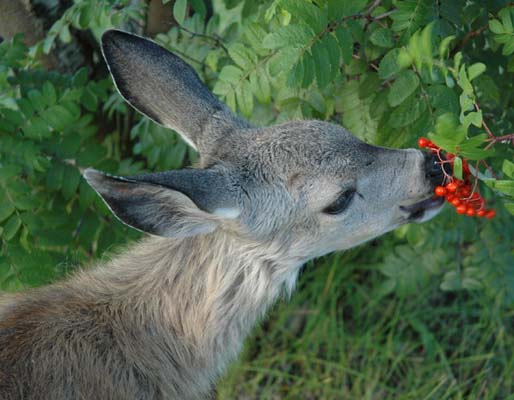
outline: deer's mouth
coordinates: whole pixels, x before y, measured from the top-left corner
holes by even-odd
[[[407,214],[407,220],[411,222],[423,222],[431,218],[437,214],[441,209],[444,202],[444,197],[431,197],[416,203],[409,205],[399,207],[401,211]]]

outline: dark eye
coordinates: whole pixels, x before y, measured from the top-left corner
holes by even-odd
[[[326,214],[336,215],[342,213],[349,205],[355,193],[355,189],[350,189],[341,194],[336,201],[323,210]]]

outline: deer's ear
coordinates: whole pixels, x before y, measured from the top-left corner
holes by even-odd
[[[167,237],[183,237],[212,232],[223,220],[236,218],[239,214],[236,191],[235,187],[226,176],[217,171],[196,169],[175,171],[141,175],[127,178],[112,176],[89,168],[84,174],[87,181],[102,198],[115,215],[125,224],[147,233]]]
[[[208,136],[214,134],[210,131],[226,131],[227,128],[248,126],[247,123],[237,117],[207,89],[191,66],[175,55],[150,40],[118,30],[107,30],[102,37],[102,51],[115,83],[121,95],[135,108],[155,121],[177,131],[190,145],[201,150],[202,143],[209,140]]]

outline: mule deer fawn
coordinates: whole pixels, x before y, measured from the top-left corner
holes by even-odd
[[[212,397],[215,382],[240,350],[245,337],[279,295],[292,292],[301,266],[308,260],[330,252],[351,248],[408,222],[423,222],[438,213],[442,201],[432,199],[433,188],[443,178],[439,166],[416,149],[394,150],[365,144],[338,125],[319,121],[296,121],[270,127],[254,127],[235,115],[206,88],[190,66],[152,41],[113,29],[102,36],[103,53],[119,92],[132,106],[155,121],[175,130],[201,154],[198,168],[126,177],[111,176],[91,169],[85,172],[85,178],[122,222],[151,235],[104,264],[78,272],[65,281],[23,293],[0,296],[0,398],[4,400],[25,399],[202,399]]]

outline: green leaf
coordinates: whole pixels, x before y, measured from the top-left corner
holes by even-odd
[[[468,67],[468,76],[470,81],[471,81],[480,75],[484,72],[485,72],[486,68],[485,64],[481,63],[476,63]]]
[[[370,36],[370,41],[377,46],[384,48],[391,48],[394,44],[393,32],[391,30],[384,28],[380,27],[373,31]]]
[[[304,24],[299,24],[297,25],[289,25],[281,27],[278,31],[268,34],[263,41],[263,47],[270,49],[277,49],[288,46],[299,47],[307,46],[307,44],[315,35],[314,31],[308,26]]]
[[[82,96],[81,97],[81,102],[87,110],[91,112],[95,112],[97,110],[98,104],[98,100],[95,94],[87,87],[86,87],[83,92]]]
[[[28,120],[23,128],[23,131],[26,137],[31,139],[40,140],[44,138],[47,138],[51,136],[50,130],[47,122],[43,118],[39,117],[35,117],[34,119]]]
[[[315,73],[318,77],[318,69],[315,65],[315,61],[312,57],[307,54],[301,60],[303,72],[303,79],[300,85],[305,88],[309,87],[312,83],[314,79]],[[321,84],[318,80],[318,86]],[[292,85],[293,87],[296,85]]]
[[[427,67],[431,70],[434,62],[433,57],[434,50],[433,47],[433,30],[434,24],[431,23],[420,31],[416,31],[410,38],[408,44],[408,52],[412,57],[418,71],[421,71],[423,66]]]
[[[506,159],[503,162],[502,168],[502,172],[507,176],[510,178],[514,178],[514,163]]]
[[[173,11],[173,15],[178,24],[181,25],[183,24],[186,16],[187,4],[187,0],[176,0],[174,4]]]
[[[45,108],[46,107],[46,103],[44,98],[42,94],[37,90],[32,89],[28,93],[28,97],[30,100],[35,110],[39,111]]]
[[[10,109],[1,109],[0,112],[4,116],[5,120],[11,123],[16,127],[22,125],[24,121],[24,118],[22,114],[18,111]]]
[[[501,34],[505,33],[502,25],[498,20],[494,19],[493,19],[489,21],[489,28],[493,33],[497,34]]]
[[[41,113],[42,118],[52,127],[57,131],[61,131],[72,124],[75,120],[74,116],[64,107],[60,105],[55,105]]]
[[[340,19],[343,17],[348,16],[355,15],[362,11],[368,2],[367,0],[353,0],[349,1],[337,0],[328,0],[328,16],[331,21]]]
[[[311,49],[314,63],[314,69],[316,76],[318,87],[322,89],[322,88],[326,87],[330,80],[330,60],[328,51],[323,45],[323,43],[318,41],[313,46]]]
[[[207,9],[203,0],[190,0],[190,2],[192,6],[196,13],[197,13],[203,17],[205,17],[207,13]],[[168,1],[170,0],[166,0]]]
[[[419,79],[415,72],[411,70],[407,70],[400,73],[395,81],[391,87],[388,96],[388,101],[391,106],[397,106],[407,99],[417,88],[419,85]]]
[[[43,43],[43,51],[45,54],[49,54],[52,48],[56,38],[56,35],[48,34],[44,40]],[[59,21],[56,22],[60,22],[60,19]]]
[[[395,75],[403,69],[399,61],[399,57],[402,52],[401,49],[396,48],[391,50],[387,53],[385,55],[380,62],[379,67],[378,73],[381,79],[388,79]]]
[[[291,70],[288,76],[287,81],[287,85],[290,87],[296,87],[303,83],[304,81],[304,63],[303,58],[296,63],[296,64]]]
[[[13,199],[16,209],[21,210],[34,210],[38,205],[39,198],[34,196],[28,195],[25,196],[21,195],[23,196],[18,196]]]
[[[47,172],[46,180],[46,184],[49,190],[59,190],[62,186],[62,182],[64,173],[64,169],[62,164],[56,161]]]
[[[441,290],[446,291],[453,291],[462,289],[462,281],[460,275],[455,271],[450,271],[445,274],[443,278],[443,282],[440,285]]]
[[[456,37],[455,35],[452,35],[445,38],[440,42],[439,47],[439,58],[444,59],[448,57],[450,45],[451,43]]]
[[[374,142],[376,138],[378,125],[378,121],[371,116],[371,104],[374,97],[369,97],[362,99],[359,96],[359,81],[353,80],[346,83],[337,97],[335,107],[337,111],[342,113],[343,117],[343,126],[361,139],[368,142]]]
[[[461,121],[463,125],[467,128],[472,124],[477,127],[481,127],[483,119],[481,110],[477,111],[479,112],[471,112],[464,116],[462,116]]]
[[[17,176],[21,173],[21,169],[19,166],[15,165],[9,165],[5,166],[0,166],[0,182],[6,182],[12,178]],[[3,193],[1,192],[0,192],[1,195]]]
[[[228,48],[229,55],[236,64],[244,70],[250,69],[256,60],[252,60],[253,56],[251,52],[241,43],[235,43]]]
[[[458,144],[462,142],[465,138],[467,134],[467,130],[464,126],[460,125],[456,115],[448,113],[445,113],[438,117],[436,123],[435,129],[436,135],[442,137],[446,138],[451,139],[453,143]]]
[[[224,67],[221,71],[219,75],[219,80],[233,84],[241,79],[244,73],[241,69],[232,65],[229,65]]]
[[[473,88],[467,75],[465,65],[462,65],[459,71],[458,79],[459,77],[458,83],[461,88],[462,88],[464,93],[468,95],[473,95]]]
[[[54,87],[50,81],[46,81],[43,85],[43,95],[45,98],[47,104],[51,106],[51,105],[55,104],[57,100],[57,96],[56,91]]]
[[[77,71],[73,77],[72,82],[73,86],[77,87],[81,87],[85,86],[88,80],[88,74],[89,76],[88,70],[86,67],[82,67]]]
[[[71,197],[76,191],[80,182],[81,176],[77,168],[73,166],[69,165],[65,165],[63,177],[62,182],[62,190],[63,196],[67,199],[71,198]]]
[[[432,0],[403,0],[396,2],[397,10],[391,16],[393,23],[391,27],[393,31],[400,32],[404,31],[407,36],[435,18],[434,4]]]
[[[96,7],[91,3],[86,3],[82,8],[80,11],[79,24],[82,29],[84,29],[88,28],[90,23],[93,16],[94,11],[93,7]]]
[[[459,101],[454,91],[449,88],[445,85],[431,85],[426,89],[430,102],[431,106],[434,110],[436,115],[438,116],[444,113],[458,114],[460,110]]]
[[[237,102],[239,109],[244,116],[250,117],[253,111],[253,94],[250,85],[249,81],[243,81],[241,85],[236,88],[236,96]]]
[[[344,63],[347,65],[351,62],[353,54],[354,46],[354,42],[351,33],[346,26],[342,25],[336,30],[336,35],[342,54]]]
[[[484,179],[484,182],[490,187],[509,196],[514,196],[514,180],[500,180],[488,179]]]
[[[331,71],[329,80],[331,81],[336,78],[340,70],[340,61],[341,53],[337,41],[332,34],[326,34],[322,40],[323,45],[327,50],[330,60],[330,71]]]
[[[512,22],[511,13],[509,8],[503,8],[498,14],[501,19],[504,30],[504,32],[508,33],[512,33],[514,31]]]
[[[9,241],[15,236],[18,231],[20,227],[22,222],[20,218],[16,215],[12,215],[4,226],[3,238],[7,241]]]
[[[474,278],[466,277],[462,280],[462,287],[465,289],[470,290],[474,290],[483,289],[483,284],[478,280]]]
[[[298,49],[292,48],[284,48],[272,57],[269,62],[268,66],[270,75],[274,77],[283,73],[289,72],[296,63],[299,57],[299,53]]]
[[[397,128],[406,126],[415,122],[426,110],[426,102],[414,96],[412,96],[401,104],[391,113],[389,120],[389,124],[393,127]]]
[[[280,3],[281,7],[288,11],[292,15],[305,23],[312,28],[313,32],[319,32],[326,28],[327,22],[327,17],[325,13],[318,7],[313,4],[303,0],[282,0]]]
[[[268,75],[264,70],[259,73],[255,73],[250,75],[249,79],[252,91],[260,103],[264,104],[268,104],[271,100],[271,86]]]
[[[504,203],[504,206],[509,213],[513,215],[514,215],[514,203]]]
[[[70,43],[72,39],[71,36],[70,30],[69,29],[69,25],[65,24],[67,25],[64,25],[59,33],[59,39],[64,43]]]
[[[11,215],[15,210],[14,206],[10,203],[3,200],[0,204],[0,222],[4,221],[6,219],[11,216]]]
[[[463,179],[462,174],[462,160],[460,157],[456,156],[454,159],[453,166],[453,173],[455,177],[461,180]]]
[[[484,145],[487,138],[487,134],[479,134],[468,139],[458,145],[458,153],[463,157],[467,158],[471,160],[477,160],[484,159],[491,156],[492,151],[490,150],[486,151],[480,148]]]

